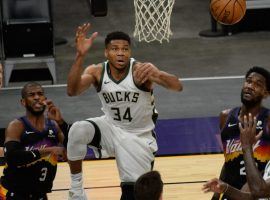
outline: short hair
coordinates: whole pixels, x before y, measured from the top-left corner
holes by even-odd
[[[124,40],[128,42],[130,46],[131,40],[128,34],[125,33],[120,31],[115,31],[110,33],[106,36],[105,41],[105,46],[106,48],[108,44],[113,40]]]
[[[36,82],[29,82],[27,83],[23,86],[23,87],[21,91],[21,98],[26,98],[28,88],[31,87],[41,87],[43,91],[44,91],[44,90],[41,84],[40,84]]]
[[[255,67],[250,68],[247,72],[245,76],[246,79],[250,74],[254,72],[259,74],[263,76],[265,78],[266,82],[266,87],[268,92],[270,92],[270,72],[262,67],[257,66],[253,66]]]
[[[157,171],[151,171],[147,173],[146,173],[139,177],[135,184],[134,191],[135,199],[138,200],[159,200],[160,196],[161,197],[163,190],[163,182],[162,182],[160,173]]]

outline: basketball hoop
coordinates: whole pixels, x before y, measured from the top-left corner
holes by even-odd
[[[138,37],[139,41],[151,42],[156,40],[162,43],[163,40],[167,40],[169,43],[169,38],[172,34],[170,27],[170,19],[173,7],[175,0],[134,0],[135,14],[135,26],[134,37]]]

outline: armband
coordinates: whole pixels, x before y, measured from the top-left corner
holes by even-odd
[[[10,166],[16,166],[14,167],[25,165],[35,161],[41,158],[40,154],[38,150],[28,150],[30,151],[25,150],[23,144],[22,146],[21,142],[15,141],[9,141],[4,144],[4,153],[6,160],[7,164]]]

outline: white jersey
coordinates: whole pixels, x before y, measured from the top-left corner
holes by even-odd
[[[265,179],[263,180],[266,180],[270,178],[270,161],[269,161],[266,166],[265,169],[263,178]]]
[[[131,58],[129,68],[125,77],[117,82],[112,76],[111,77],[108,61],[103,63],[103,69],[99,87],[97,91],[100,99],[102,103],[102,110],[105,114],[107,120],[111,123],[116,126],[124,129],[132,133],[138,134],[146,132],[153,130],[155,125],[155,121],[157,117],[157,113],[155,109],[154,99],[152,91],[144,91],[143,89],[139,89],[135,84],[133,78],[133,65],[135,61],[133,58]]]

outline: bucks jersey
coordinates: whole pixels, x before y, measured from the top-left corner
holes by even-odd
[[[270,160],[266,166],[264,173],[264,177],[263,175],[264,180],[270,179]]]
[[[99,87],[98,90],[98,95],[101,101],[102,105],[102,109],[105,114],[106,118],[109,122],[115,126],[125,129],[129,132],[138,134],[149,131],[154,129],[154,124],[157,114],[155,108],[153,93],[152,91],[148,91],[142,88],[140,88],[134,83],[133,74],[134,59],[130,59],[130,63],[126,74],[123,79],[117,81],[111,75],[109,66],[108,61],[103,63],[103,69]]]
[[[15,167],[6,165],[3,172],[3,176],[1,178],[1,184],[9,191],[16,192],[24,194],[33,193],[39,194],[43,194],[51,191],[52,185],[56,174],[57,162],[57,157],[50,155],[25,165]],[[39,131],[34,128],[30,123],[26,117],[22,117],[18,119],[24,124],[25,129],[21,136],[21,143],[27,151],[28,150],[41,149],[46,147],[57,146],[58,142],[57,130],[54,123],[50,120],[46,119],[45,127],[43,131]]]
[[[240,107],[232,109],[232,110],[229,114],[226,124],[221,132],[221,136],[223,145],[225,160],[223,171],[223,175],[222,180],[235,187],[241,189],[246,182],[246,175],[242,149],[240,141],[240,131],[238,126],[239,122],[238,118]],[[263,172],[267,163],[270,159],[270,137],[269,133],[266,128],[267,124],[267,119],[269,115],[269,110],[265,108],[261,108],[261,109],[257,118],[257,124],[256,129],[258,134],[262,130],[264,130],[262,137],[253,145],[254,157],[255,161],[257,164],[259,171]],[[224,195],[224,199],[226,199]]]

